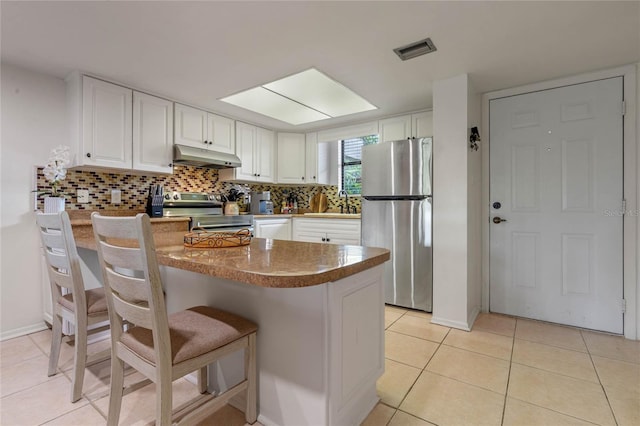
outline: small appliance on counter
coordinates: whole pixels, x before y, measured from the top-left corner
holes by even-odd
[[[162,185],[150,185],[149,194],[147,199],[146,212],[150,217],[162,217],[163,215],[164,189]]]
[[[262,192],[251,192],[251,212],[253,215],[260,214],[266,215],[270,215],[274,213],[273,203],[270,196],[270,191],[264,191]]]

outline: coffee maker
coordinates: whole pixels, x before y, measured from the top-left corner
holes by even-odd
[[[274,213],[273,204],[270,198],[270,191],[263,191],[261,192],[251,192],[251,214],[256,215],[269,215]]]

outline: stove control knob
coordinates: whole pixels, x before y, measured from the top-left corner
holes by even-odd
[[[179,200],[180,198],[180,197],[177,193],[173,195],[173,199],[175,200]]]
[[[208,197],[209,200],[215,200],[215,196],[213,194],[209,194]]]
[[[164,195],[164,197],[167,201],[168,200],[171,198],[169,194],[168,193]]]

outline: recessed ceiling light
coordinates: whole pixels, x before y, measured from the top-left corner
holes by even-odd
[[[330,78],[314,68],[302,72],[221,99],[219,100],[295,125],[376,109],[376,107],[343,85]]]

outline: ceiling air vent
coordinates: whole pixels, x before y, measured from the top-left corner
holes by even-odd
[[[403,61],[419,56],[436,51],[437,49],[429,37],[425,39],[415,42],[405,46],[393,49],[394,51]]]

